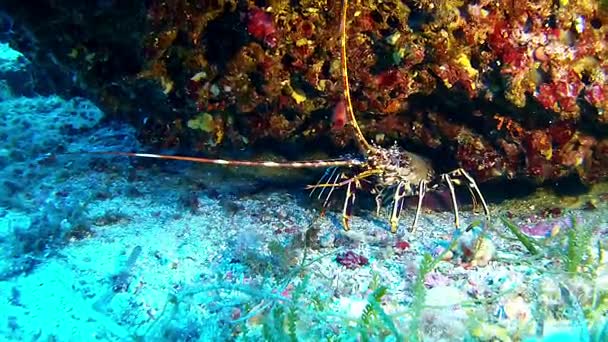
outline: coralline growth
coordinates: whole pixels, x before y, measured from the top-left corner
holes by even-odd
[[[390,0],[353,2],[347,16],[349,69],[355,108],[365,135],[380,143],[398,142],[405,146],[449,156],[481,181],[497,178],[527,178],[542,182],[577,173],[585,183],[607,178],[608,164],[608,7],[600,1],[539,1]],[[58,88],[68,93],[83,88],[111,116],[135,123],[143,140],[156,146],[177,147],[209,152],[225,147],[278,142],[302,146],[311,141],[329,141],[339,149],[351,143],[351,133],[332,120],[343,100],[339,64],[339,1],[154,1],[133,5],[115,1],[98,1],[94,9],[77,1],[40,1],[36,11],[9,0],[5,8],[16,21],[9,42],[48,71]]]

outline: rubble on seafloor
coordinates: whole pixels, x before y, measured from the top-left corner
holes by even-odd
[[[480,181],[499,179],[530,179],[538,183],[576,174],[589,184],[605,178],[608,167],[608,63],[608,6],[602,1],[587,0],[575,1],[399,1],[352,1],[347,12],[347,50],[355,110],[365,136],[381,144],[398,144],[431,156],[442,155],[440,169],[461,165]],[[312,143],[341,154],[352,141],[351,130],[333,122],[333,111],[343,105],[339,45],[340,1],[148,1],[137,4],[100,1],[93,9],[77,0],[41,1],[33,11],[16,1],[7,1],[4,7],[13,20],[8,41],[49,74],[45,79],[55,80],[58,92],[77,93],[84,89],[107,114],[134,124],[143,143],[159,147],[177,147],[183,150],[209,152],[264,145],[298,159],[297,147]]]

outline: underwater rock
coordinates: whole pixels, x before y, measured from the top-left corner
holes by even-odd
[[[90,101],[83,98],[73,98],[66,101],[57,96],[48,97],[20,97],[0,102],[0,110],[3,114],[3,120],[0,124],[0,136],[8,137],[4,140],[3,149],[11,150],[9,162],[22,161],[27,159],[40,158],[47,153],[64,152],[68,144],[63,135],[73,135],[77,132],[93,128],[99,123],[103,116],[103,112]]]
[[[364,134],[380,143],[396,140],[404,147],[426,150],[430,156],[439,155],[438,166],[461,165],[480,181],[502,178],[527,178],[540,183],[575,174],[588,183],[607,178],[606,137],[608,133],[608,10],[595,1],[519,1],[506,4],[500,1],[387,1],[379,3],[350,3],[347,20],[349,68],[354,108]],[[139,139],[155,148],[166,147],[208,152],[262,144],[283,153],[286,148],[316,145],[318,149],[340,149],[354,142],[350,130],[333,130],[332,112],[342,101],[339,34],[340,2],[275,2],[266,8],[257,1],[190,2],[186,1],[96,2],[94,6],[73,0],[40,1],[34,6],[23,6],[21,1],[7,0],[2,7],[14,21],[7,41],[48,74],[44,77],[65,95],[84,91],[108,116],[129,122],[139,130]],[[204,115],[205,126],[187,124]]]
[[[33,66],[25,58],[22,54],[12,49],[5,43],[0,42],[0,100],[8,100],[15,96],[30,96],[34,95],[35,89],[35,84],[33,74]]]

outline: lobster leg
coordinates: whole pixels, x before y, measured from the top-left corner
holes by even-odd
[[[382,173],[382,170],[369,170],[362,172],[351,178],[349,178],[339,183],[325,183],[313,185],[308,185],[305,189],[310,189],[328,187],[339,187],[347,185],[352,181],[358,181],[371,176]]]
[[[380,214],[380,210],[381,210],[384,198],[383,189],[379,188],[375,188],[374,191],[374,193],[376,193],[375,199],[376,207],[376,215],[379,216]]]
[[[460,185],[464,184],[468,189],[472,197],[474,209],[477,205],[477,200],[479,200],[484,211],[487,221],[490,217],[490,213],[486,202],[474,179],[463,169],[461,168],[441,175],[441,180],[447,184],[450,191],[450,194],[455,217],[455,226],[459,228],[459,219],[458,208],[453,184]]]
[[[326,208],[329,202],[331,196],[336,187],[332,187],[329,191],[323,203],[323,208]],[[338,173],[340,174],[336,174],[335,178],[331,182],[335,184],[337,184],[338,179],[344,177],[344,174],[342,173]],[[324,187],[323,189],[325,189]]]
[[[471,196],[472,200],[473,209],[473,213],[478,213],[477,210],[479,206],[478,201],[477,203],[477,198],[474,192],[471,187],[467,184],[467,188]]]
[[[457,200],[456,196],[453,182],[451,177],[450,174],[443,174],[442,177],[443,181],[447,184],[450,192],[450,196],[452,201],[453,211],[454,211],[455,219],[454,223],[456,228],[459,228],[459,218]]]
[[[329,180],[333,177],[337,170],[338,169],[334,167],[332,168],[328,168],[323,175],[312,189],[310,192],[309,197],[312,197],[317,188],[316,186],[317,186],[323,182]],[[320,199],[322,195],[326,188],[322,188],[318,195],[317,199]]]
[[[403,207],[405,197],[406,189],[406,183],[400,182],[397,186],[397,188],[394,195],[393,206],[390,219],[391,233],[396,233],[398,226],[399,217]]]
[[[427,189],[427,181],[423,180],[422,179],[419,183],[418,190],[418,201],[415,216],[410,232],[413,233],[415,232],[417,224],[420,214],[422,206],[423,199],[426,193]]]
[[[485,215],[487,220],[491,219],[490,218],[490,212],[486,202],[473,177],[468,174],[464,169],[460,168],[453,171],[447,174],[454,178],[459,177],[463,178],[466,182],[465,184],[471,193],[473,200],[474,206],[476,202],[476,197],[480,201]]]
[[[355,199],[355,190],[361,187],[361,180],[381,172],[380,170],[367,170],[356,175],[350,178],[345,179],[344,181],[338,182],[338,179],[344,178],[344,172],[336,173],[332,172],[328,178],[325,174],[316,185],[309,185],[305,188],[314,190],[318,188],[330,188],[327,196],[324,202],[323,207],[325,208],[332,194],[335,189],[343,186],[347,186],[346,195],[343,207],[342,216],[342,223],[344,230],[348,231],[350,229],[349,220],[352,215],[352,210]],[[327,177],[327,182],[323,184],[323,182]]]
[[[348,184],[346,192],[346,195],[343,208],[342,217],[342,224],[345,231],[350,230],[349,221],[352,214],[352,209],[354,204],[355,198],[355,193],[354,191],[356,187],[352,187],[355,181],[351,180]]]

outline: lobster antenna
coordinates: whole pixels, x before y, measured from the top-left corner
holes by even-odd
[[[214,159],[199,157],[169,155],[128,152],[74,152],[60,153],[64,155],[69,154],[87,154],[110,155],[131,157],[186,161],[205,164],[226,165],[231,166],[254,167],[279,168],[301,169],[308,168],[348,167],[359,166],[362,162],[355,159],[346,159],[314,160],[290,162],[260,161],[227,160],[223,159]]]
[[[365,138],[359,126],[355,117],[350,94],[349,85],[347,61],[346,48],[347,39],[346,32],[346,18],[347,14],[348,0],[343,0],[342,3],[341,26],[341,67],[343,82],[343,95],[346,101],[346,111],[348,116],[348,120],[355,130],[355,136],[360,147],[365,154],[369,154],[374,149]]]

